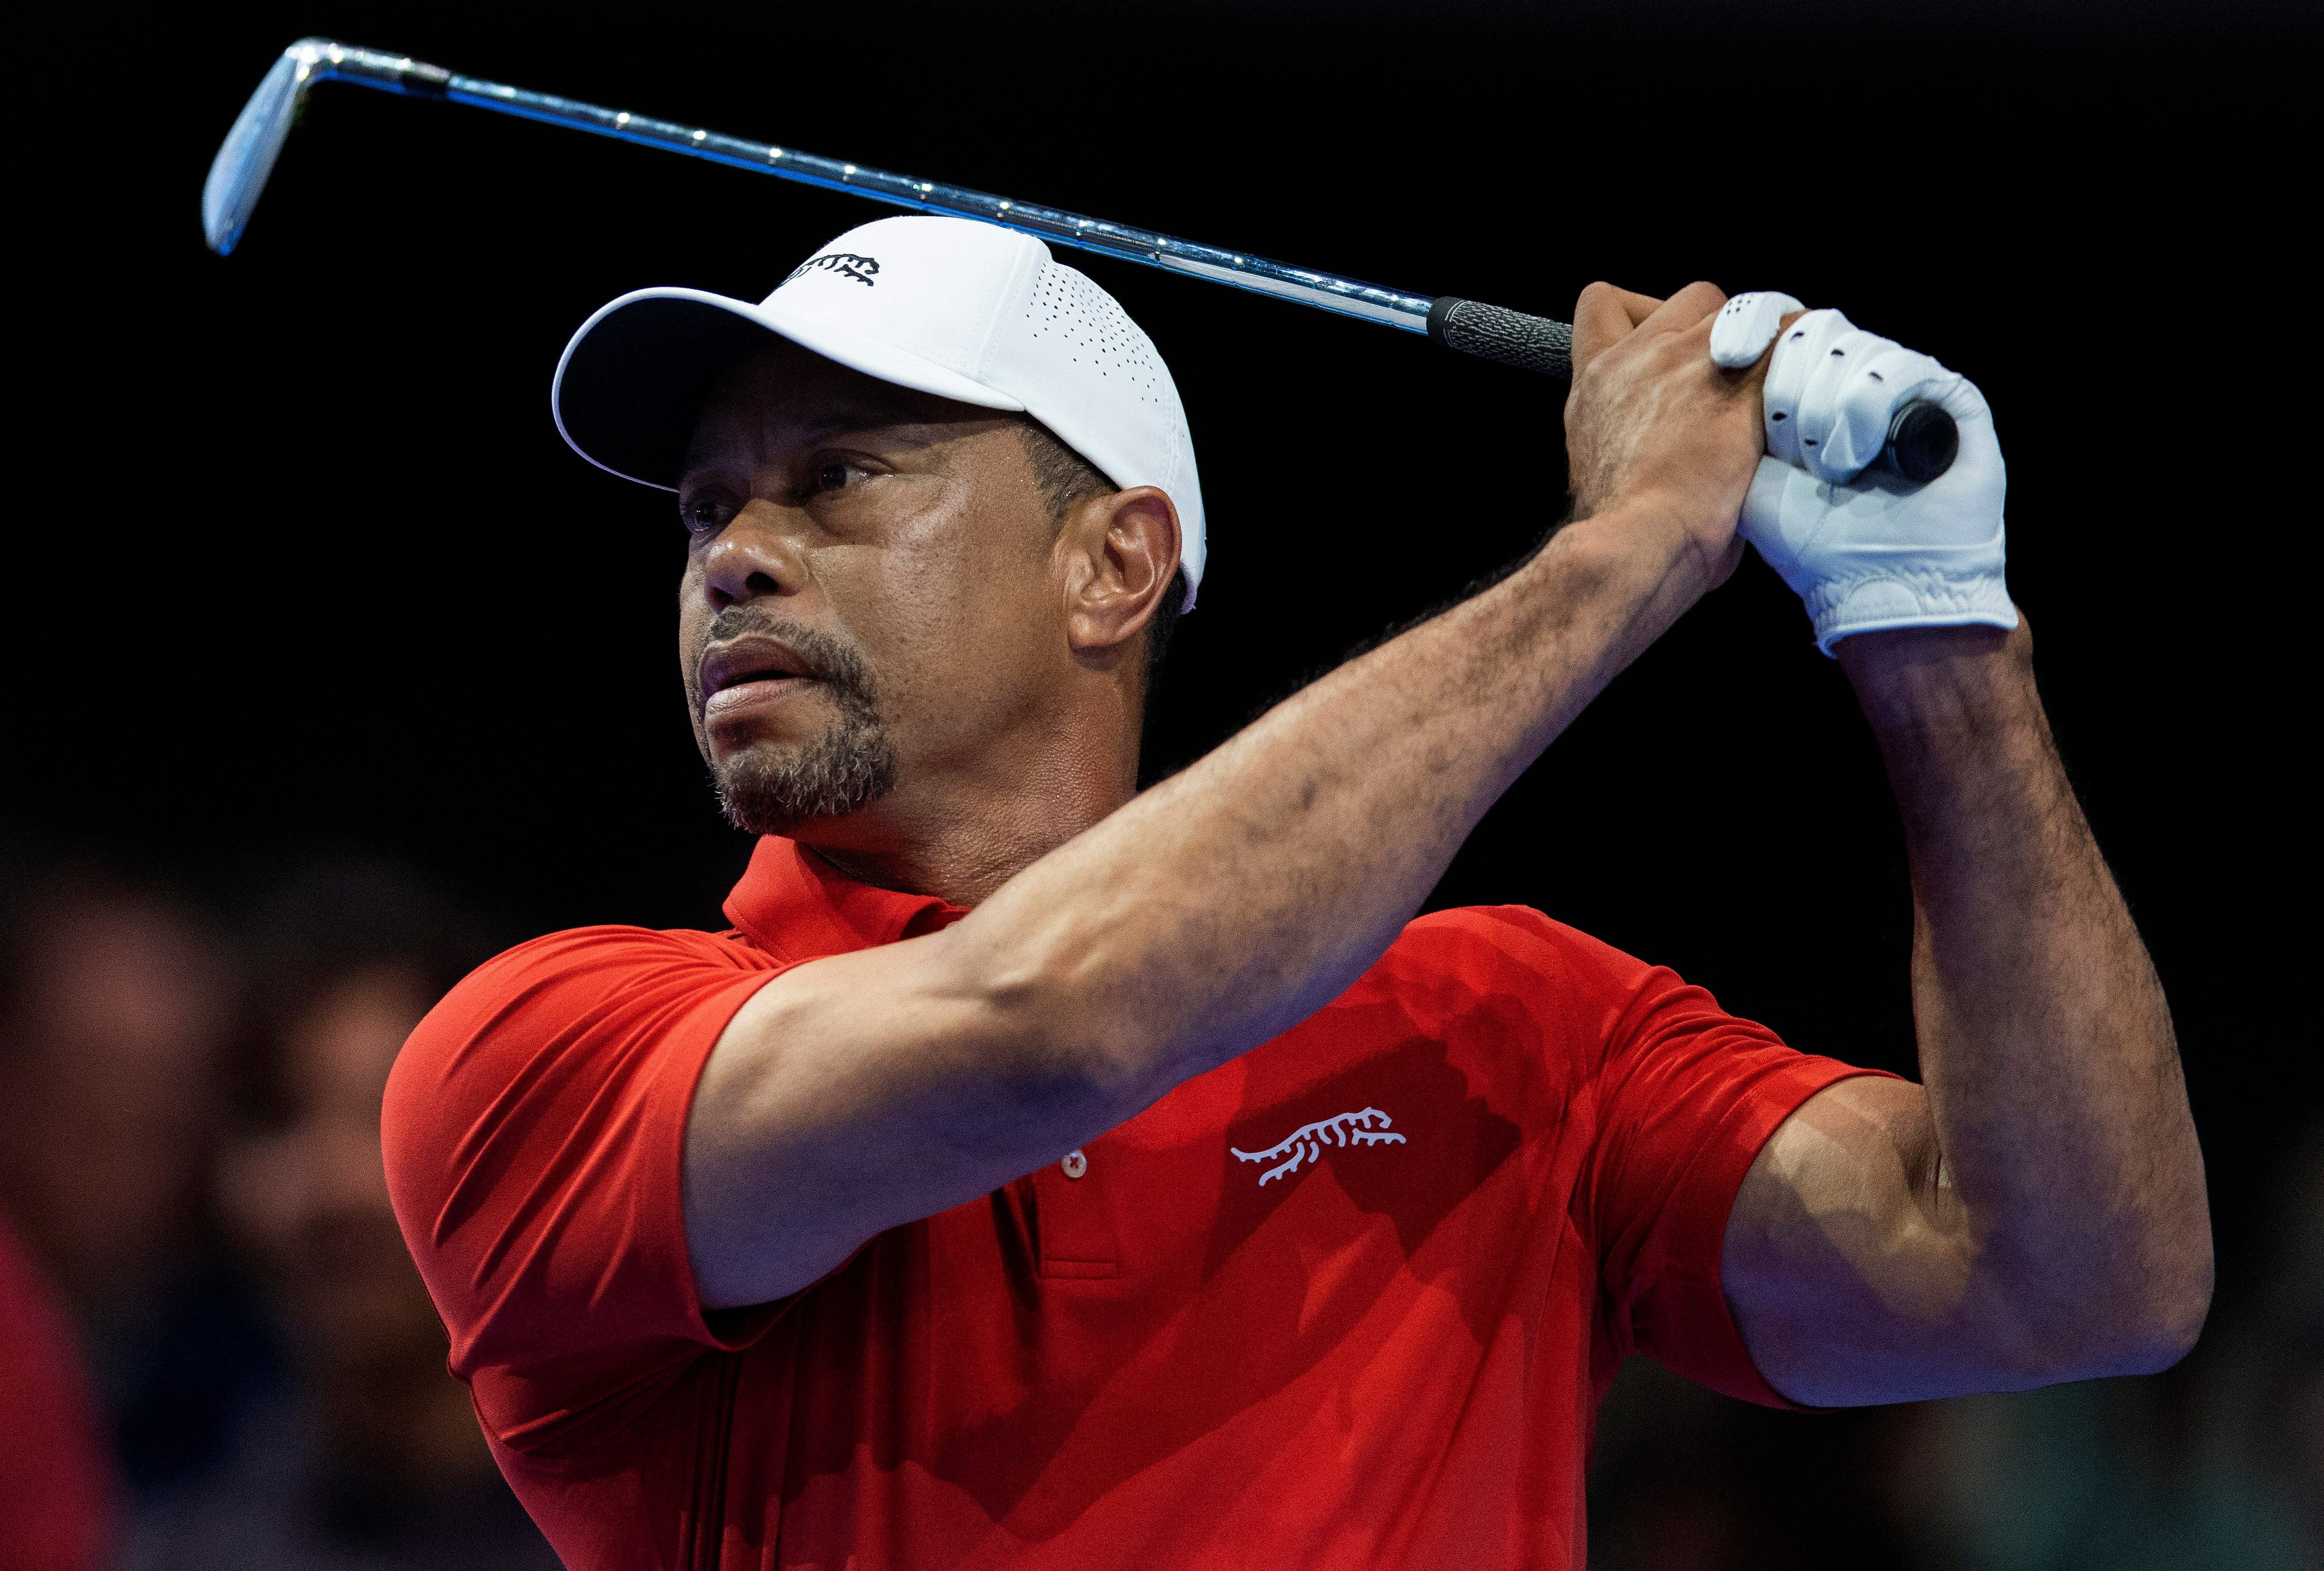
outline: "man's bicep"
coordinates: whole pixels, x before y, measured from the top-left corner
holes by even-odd
[[[972,1199],[1048,1162],[1111,1124],[1109,1095],[1037,1017],[961,961],[954,931],[803,963],[769,981],[738,1009],[712,1051],[695,1091],[686,1126],[684,1190],[687,1243],[698,1295],[709,1309],[767,1302],[812,1284],[878,1232]]]
[[[1954,1351],[1970,1318],[1971,1251],[1939,1171],[1934,1129],[1923,1087],[1886,1077],[1859,1076],[1827,1087],[1798,1107],[1765,1143],[1738,1190],[1725,1231],[1720,1273],[1724,1291],[1751,1356],[1766,1382],[1793,1401],[1812,1406],[1858,1405],[1951,1393],[1961,1378]]]

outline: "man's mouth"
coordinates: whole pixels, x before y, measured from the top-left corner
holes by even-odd
[[[705,719],[715,719],[760,703],[779,700],[816,680],[808,662],[797,651],[775,639],[753,633],[715,648],[706,654],[698,668],[698,682]]]

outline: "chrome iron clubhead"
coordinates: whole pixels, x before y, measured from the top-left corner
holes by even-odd
[[[311,37],[295,42],[274,62],[233,124],[214,160],[204,187],[202,213],[205,238],[215,253],[228,254],[238,242],[312,86],[326,81],[346,81],[412,96],[446,98],[455,79],[448,71],[401,56]],[[540,97],[487,83],[468,83],[480,92],[463,100],[507,112],[530,113],[523,100]],[[533,117],[559,122],[558,115],[534,114]]]
[[[237,117],[216,155],[204,184],[201,209],[204,234],[209,248],[221,256],[231,253],[246,225],[328,47],[325,40],[307,39],[293,44],[274,62]]]

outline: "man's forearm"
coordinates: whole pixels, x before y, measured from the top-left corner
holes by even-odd
[[[1481,813],[1607,683],[1713,580],[1702,565],[1655,542],[1671,532],[1652,519],[1618,512],[1569,526],[1508,580],[1347,665],[1278,706],[1222,747],[1018,875],[954,932],[968,967],[983,974],[1046,978],[1037,995],[1125,1080],[1159,1091],[1287,1028],[1344,990],[1384,950],[1421,903]]]
[[[1913,980],[1921,1061],[1938,1148],[1930,1165],[1929,1205],[1965,1233],[1972,1254],[1973,1304],[1993,1305],[2006,1360],[2053,1377],[2155,1368],[2185,1350],[2208,1305],[2211,1262],[2202,1170],[2166,1003],[2146,952],[2066,779],[2034,684],[2027,629],[2006,634],[1979,627],[1859,635],[1837,645],[1882,748],[1904,822],[1915,907]]]

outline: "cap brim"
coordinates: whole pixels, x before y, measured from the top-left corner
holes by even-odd
[[[682,474],[687,445],[707,397],[729,364],[771,335],[881,381],[978,406],[1020,412],[1024,404],[944,365],[866,335],[700,290],[660,287],[622,296],[591,316],[567,344],[552,384],[552,413],[567,445],[594,464],[626,479],[674,492]]]

